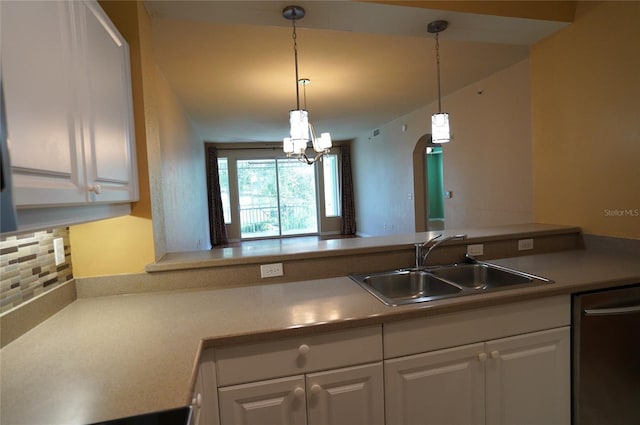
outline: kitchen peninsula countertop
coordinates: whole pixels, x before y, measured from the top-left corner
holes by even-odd
[[[184,406],[190,403],[200,348],[253,340],[333,330],[451,312],[485,306],[640,282],[640,262],[637,255],[616,255],[587,249],[495,260],[491,262],[553,279],[556,283],[532,288],[520,288],[397,307],[385,306],[347,277],[224,289],[185,290],[79,299],[8,345],[1,350],[1,423],[5,425],[22,424],[83,424]]]
[[[479,240],[486,242],[503,239],[515,239],[519,237],[548,236],[556,234],[579,233],[580,227],[535,223],[507,225],[484,228],[466,228],[386,236],[329,239],[325,240],[311,240],[305,244],[296,240],[293,244],[289,239],[281,239],[278,244],[245,244],[235,247],[226,247],[209,250],[169,253],[160,260],[146,266],[146,272],[159,272],[258,263],[275,259],[303,259],[342,256],[354,253],[388,252],[406,249],[416,243],[422,243],[434,236],[441,234],[445,236],[456,234],[466,234],[468,241]]]

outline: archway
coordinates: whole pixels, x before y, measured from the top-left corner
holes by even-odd
[[[431,140],[431,134],[427,133],[420,137],[416,143],[413,153],[414,204],[415,228],[416,232],[422,232],[430,230],[440,230],[444,228],[444,218],[443,191],[441,178],[442,170],[442,156],[441,145],[432,143]],[[427,148],[432,148],[434,154],[439,156],[430,156],[430,161],[427,161]],[[431,186],[429,183],[428,174],[431,174]],[[436,181],[438,176],[440,176],[440,181]]]

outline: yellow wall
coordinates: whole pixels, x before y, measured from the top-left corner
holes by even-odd
[[[537,222],[576,225],[581,226],[585,233],[640,239],[640,42],[640,2],[584,2],[579,4],[573,24],[533,46],[531,54],[532,72],[532,121],[534,180],[534,213]]]
[[[154,252],[151,220],[133,216],[125,216],[92,223],[88,223],[74,226],[70,230],[70,242],[72,251],[73,273],[75,277],[84,277],[143,272],[146,265],[154,262]]]

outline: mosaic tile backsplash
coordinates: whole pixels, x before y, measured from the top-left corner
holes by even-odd
[[[24,234],[0,237],[0,312],[4,312],[20,304],[73,278],[71,260],[68,228],[56,228],[47,230]],[[63,238],[65,260],[63,264],[55,266],[53,240],[58,238]]]

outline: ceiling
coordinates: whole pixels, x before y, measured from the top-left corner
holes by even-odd
[[[312,80],[306,88],[306,103],[310,118],[318,132],[330,131],[334,140],[347,140],[366,134],[381,125],[435,101],[437,96],[434,36],[426,31],[427,23],[439,19],[449,20],[449,28],[440,35],[442,94],[447,95],[528,57],[530,45],[567,25],[565,22],[484,15],[393,5],[346,1],[224,1],[146,0],[145,4],[153,19],[153,39],[155,60],[202,139],[215,142],[280,142],[288,133],[288,111],[296,106],[294,60],[291,22],[282,17],[282,9],[291,3],[305,7],[306,16],[297,22],[297,37],[299,56],[299,76]]]

